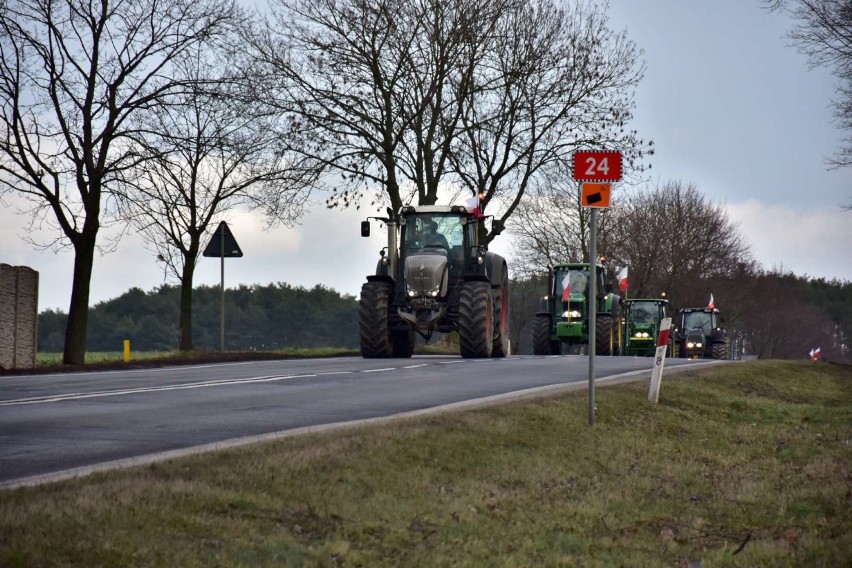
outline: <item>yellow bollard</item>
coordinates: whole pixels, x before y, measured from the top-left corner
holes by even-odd
[[[124,348],[124,362],[129,362],[131,357],[130,352],[131,354],[130,347],[130,340],[124,340],[123,344]]]

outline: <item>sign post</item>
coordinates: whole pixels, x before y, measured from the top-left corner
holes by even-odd
[[[597,209],[610,207],[611,182],[621,180],[622,161],[620,152],[592,151],[579,151],[574,153],[574,163],[573,176],[576,181],[593,183],[582,183],[580,188],[581,206],[591,208],[590,217],[590,245],[589,250],[590,280],[588,306],[589,310],[588,334],[589,340],[589,387],[588,416],[589,426],[595,426],[595,340],[591,339],[595,336],[597,312],[597,245],[596,241]]]
[[[659,392],[664,365],[669,342],[671,323],[671,318],[664,318],[661,323],[657,344],[655,356],[655,360],[651,378],[648,400],[655,403],[658,403]]]
[[[224,257],[242,257],[243,254],[228,226],[223,220],[217,228],[203,253],[205,257],[220,257],[220,275],[221,279],[220,290],[220,352],[225,352],[225,297],[224,274]]]

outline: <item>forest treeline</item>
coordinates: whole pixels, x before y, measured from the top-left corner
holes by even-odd
[[[852,282],[800,276],[791,273],[758,272],[731,279],[705,282],[706,294],[712,293],[731,333],[746,354],[762,358],[795,359],[806,357],[811,349],[819,347],[824,358],[836,361],[850,358],[848,340],[852,332]],[[310,289],[279,283],[226,289],[226,350],[270,350],[286,348],[333,347],[358,348],[358,298],[318,285]],[[87,351],[121,351],[124,339],[129,339],[134,350],[161,351],[178,349],[180,286],[164,285],[147,292],[135,287],[117,298],[94,305],[91,310]],[[529,338],[530,323],[545,293],[546,281],[531,278],[511,281],[511,332],[514,353],[531,353]],[[218,350],[220,335],[220,289],[215,286],[196,287],[193,297],[193,329],[195,346],[199,349]],[[60,311],[46,310],[39,315],[39,352],[61,352],[67,315]],[[671,308],[692,307],[697,303],[671,297]]]
[[[241,286],[225,290],[225,346],[227,350],[272,350],[284,348],[339,347],[358,348],[358,299],[319,285],[309,289],[279,283],[264,285]],[[91,308],[86,351],[122,351],[124,339],[130,340],[132,349],[142,351],[165,351],[178,349],[180,286],[164,285],[147,292],[134,287],[117,298],[96,304]],[[200,286],[193,290],[193,330],[196,349],[218,350],[220,345],[220,287]],[[39,314],[38,335],[38,349],[42,352],[62,352],[67,314],[60,311],[48,310]]]

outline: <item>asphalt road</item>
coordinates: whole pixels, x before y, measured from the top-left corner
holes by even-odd
[[[443,407],[456,407],[571,388],[585,388],[588,384],[588,358],[584,356],[514,356],[501,359],[472,360],[449,356],[416,356],[410,359],[369,360],[351,357],[327,359],[266,361],[105,372],[0,377],[0,486],[13,487],[83,474],[95,470],[130,465],[267,438]],[[653,358],[596,357],[596,386],[628,373],[635,379],[649,380]],[[673,372],[679,367],[713,362],[669,359],[665,370]]]

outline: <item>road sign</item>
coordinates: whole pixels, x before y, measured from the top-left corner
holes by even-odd
[[[581,204],[583,207],[598,208],[610,208],[611,183],[601,183],[585,182],[581,184]]]
[[[217,228],[207,246],[203,252],[203,256],[208,257],[242,257],[243,253],[226,223],[222,221]]]
[[[622,157],[620,152],[588,151],[578,151],[574,153],[574,179],[578,181],[608,181],[612,182],[621,180],[622,174]]]

